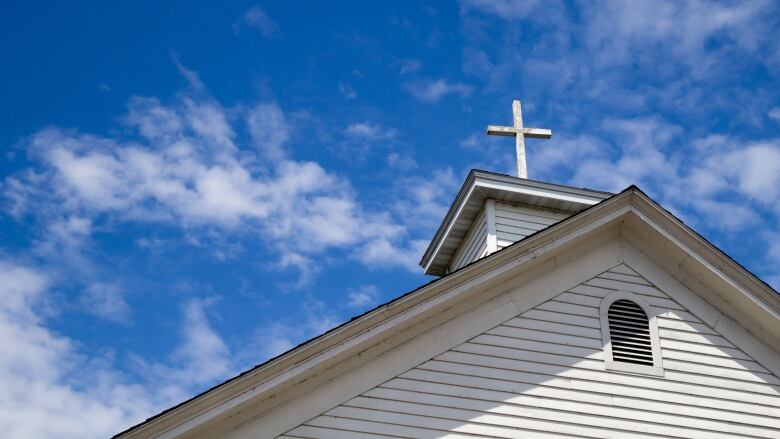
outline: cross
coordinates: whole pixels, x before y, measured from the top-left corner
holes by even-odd
[[[517,173],[519,178],[527,178],[527,170],[525,148],[525,137],[535,138],[550,139],[552,134],[551,130],[538,128],[523,128],[521,104],[520,100],[514,100],[512,105],[513,111],[513,127],[505,126],[487,125],[487,135],[510,136],[515,136],[516,140]]]

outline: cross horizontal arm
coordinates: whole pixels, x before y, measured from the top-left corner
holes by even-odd
[[[487,130],[487,135],[510,136],[514,136],[518,134],[522,134],[527,137],[534,138],[540,138],[547,139],[551,138],[552,133],[550,129],[532,128],[517,128],[506,126],[502,126],[488,125]]]

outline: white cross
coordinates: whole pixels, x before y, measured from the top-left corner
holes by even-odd
[[[521,102],[518,100],[513,100],[513,127],[503,126],[487,125],[487,135],[510,136],[516,136],[516,142],[517,172],[519,178],[527,178],[527,169],[525,149],[525,137],[550,139],[552,134],[551,130],[547,129],[533,128],[524,128],[522,119]]]

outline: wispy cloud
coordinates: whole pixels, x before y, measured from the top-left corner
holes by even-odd
[[[125,322],[129,318],[130,308],[124,298],[122,289],[117,283],[102,283],[98,282],[88,286],[83,292],[80,298],[80,302],[83,308],[89,312],[106,319],[118,322]]]
[[[115,367],[110,356],[88,356],[81,351],[78,343],[49,329],[40,311],[50,299],[49,294],[50,280],[37,269],[0,260],[0,332],[3,348],[0,352],[0,385],[3,389],[3,411],[0,420],[6,438],[40,437],[79,438],[97,438],[110,436],[157,411],[190,395],[193,390],[216,379],[226,378],[231,367],[223,342],[210,328],[203,312],[204,303],[196,301],[185,304],[182,328],[182,342],[170,364],[137,362],[145,372],[155,370],[143,380],[133,381]]]
[[[187,82],[191,90],[198,93],[204,92],[206,88],[199,76],[195,71],[187,67],[180,61],[178,53],[171,51],[170,55],[179,73]]]
[[[234,33],[239,34],[244,27],[250,27],[259,30],[263,37],[273,37],[281,35],[281,30],[278,24],[259,6],[254,6],[245,11],[241,18],[234,23],[233,27]]]
[[[353,87],[349,83],[343,82],[339,82],[338,87],[339,92],[347,99],[350,100],[357,98],[357,93]]]
[[[227,109],[210,97],[199,82],[199,91],[192,93],[184,91],[167,104],[154,97],[134,97],[129,101],[127,114],[121,119],[125,129],[138,137],[131,141],[51,127],[35,133],[24,142],[33,167],[10,176],[4,182],[7,205],[15,215],[33,215],[52,230],[83,224],[88,227],[80,234],[57,232],[57,236],[89,238],[92,229],[106,222],[164,223],[190,233],[198,231],[257,234],[277,254],[280,268],[307,267],[310,256],[331,249],[354,248],[357,254],[376,254],[376,248],[360,250],[376,241],[392,248],[404,248],[408,230],[403,221],[386,211],[371,212],[357,200],[349,181],[326,170],[317,163],[292,159],[286,148],[293,130],[285,113],[276,102],[260,102],[254,105]],[[396,136],[396,129],[365,121],[347,125],[343,134],[355,141],[389,140]],[[316,272],[307,269],[301,275],[309,281]],[[50,238],[45,242],[59,242]]]
[[[768,116],[772,119],[776,121],[780,122],[780,107],[774,107],[768,112]]]
[[[544,3],[546,9],[555,9],[555,6],[561,5],[550,5],[549,2],[542,2],[538,0],[464,0],[460,2],[462,12],[467,13],[473,11],[496,15],[507,20],[513,20],[525,18],[535,11],[540,5]]]
[[[274,103],[260,103],[253,108],[247,116],[247,123],[254,146],[264,154],[268,158],[274,161],[282,160],[285,156],[284,145],[289,139],[289,128],[284,114],[279,106]]]
[[[292,348],[305,340],[321,334],[339,325],[343,321],[325,302],[309,297],[302,300],[300,308],[301,314],[295,321],[283,318],[261,324],[255,331],[252,339],[246,350],[250,355],[247,359],[248,363],[253,364],[278,355]]]
[[[778,23],[778,11],[772,2],[761,0],[740,2],[606,1],[576,5],[490,0],[462,0],[461,5],[462,31],[468,41],[462,51],[462,70],[476,80],[468,83],[481,87],[480,93],[501,94],[516,88],[526,103],[537,102],[540,116],[552,122],[555,135],[549,143],[528,145],[531,177],[615,191],[636,183],[695,227],[723,242],[749,242],[758,249],[772,245],[752,230],[777,229],[780,219],[773,203],[777,203],[775,156],[780,146],[772,129],[775,101],[767,90],[775,86],[754,73],[758,71],[778,72],[779,41],[771,36]],[[476,134],[461,143],[465,149],[479,144],[487,156],[512,158]],[[755,256],[755,264],[766,273],[778,272],[767,256]]]
[[[573,138],[564,137],[554,148],[541,149],[533,155],[535,167],[542,176],[570,172],[570,183],[579,186],[593,186],[615,191],[636,183],[658,197],[660,201],[676,212],[686,216],[694,223],[722,230],[738,231],[754,226],[766,218],[780,219],[780,141],[775,140],[747,142],[734,138],[720,135],[689,139],[692,148],[680,149],[675,147],[683,136],[682,128],[657,118],[613,119],[605,121],[601,129],[611,134],[615,141],[608,143],[595,137],[585,136]],[[729,215],[718,214],[728,210]]]
[[[377,305],[380,294],[380,289],[375,285],[364,285],[348,290],[346,307],[356,309],[365,309]]]
[[[354,138],[369,140],[390,139],[395,137],[397,132],[394,128],[386,128],[376,124],[365,121],[366,122],[358,122],[349,124],[344,130],[347,135]]]
[[[419,100],[430,103],[437,102],[443,97],[450,94],[455,94],[464,97],[469,96],[472,91],[471,86],[461,82],[453,82],[443,79],[435,80],[420,80],[406,83],[403,88],[414,97]]]
[[[172,353],[167,362],[147,362],[140,358],[136,359],[139,369],[157,385],[170,386],[172,390],[183,389],[189,389],[199,384],[217,381],[235,372],[235,368],[230,351],[221,337],[212,327],[207,317],[207,309],[214,304],[215,298],[195,298],[187,301],[182,305],[183,318],[180,331],[181,342]]]

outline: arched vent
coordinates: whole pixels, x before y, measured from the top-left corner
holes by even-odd
[[[608,321],[613,361],[653,366],[653,356],[648,316],[640,306],[630,300],[623,299],[613,302],[610,306],[608,312]]]

